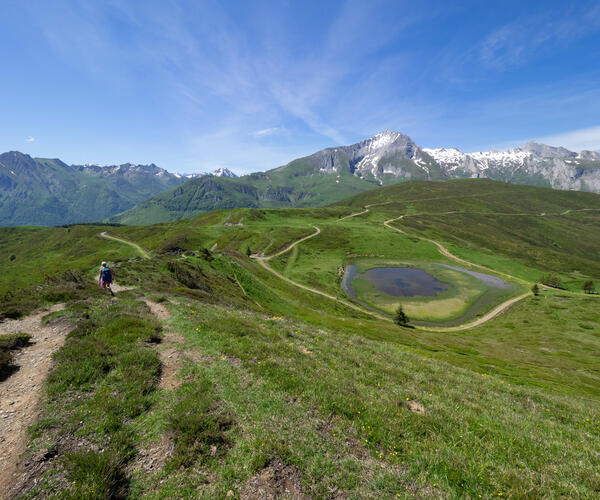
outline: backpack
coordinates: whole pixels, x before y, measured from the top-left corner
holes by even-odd
[[[106,267],[105,266],[102,270],[101,275],[102,279],[104,282],[108,282],[112,280],[112,278],[110,268]]]

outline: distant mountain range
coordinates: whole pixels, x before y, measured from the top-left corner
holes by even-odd
[[[136,165],[129,163],[118,165],[101,166],[95,164],[69,165],[58,159],[36,158],[14,151],[0,154],[0,226],[13,225],[56,225],[72,223],[99,221],[126,210],[150,197],[182,183],[198,174],[174,174],[154,165]],[[222,168],[211,174],[199,174],[203,176],[209,175],[235,177],[233,172]]]
[[[237,178],[238,176],[233,172],[227,168],[221,167],[209,173],[202,173],[180,174],[173,174],[179,178],[192,179],[201,177],[209,175],[220,177]]]
[[[18,151],[0,154],[0,225],[48,225],[105,220],[129,224],[147,224],[189,217],[208,210],[241,207],[298,207],[326,205],[377,187],[409,180],[447,180],[461,178],[487,178],[505,182],[600,193],[600,154],[592,151],[572,152],[566,149],[530,142],[521,147],[503,152],[492,150],[488,152],[465,153],[453,148],[428,149],[419,147],[409,136],[388,130],[353,145],[329,148],[271,170],[238,177],[227,168],[219,168],[211,174],[173,174],[154,165],[68,165],[57,159],[32,158]]]
[[[455,148],[422,149],[440,165],[448,178],[462,178],[481,177],[508,182],[548,187],[565,190],[579,190],[600,193],[600,153],[592,151],[583,151],[576,153],[561,147],[554,147],[532,142],[504,152],[493,150],[488,152],[464,153]]]
[[[388,130],[353,145],[325,149],[276,169],[235,178],[202,177],[190,180],[168,191],[155,196],[124,212],[111,218],[111,221],[129,224],[145,224],[174,220],[195,215],[207,210],[241,207],[321,206],[332,203],[358,193],[408,180],[446,180],[462,178],[487,178],[499,181],[560,189],[589,191],[600,193],[600,154],[592,151],[572,152],[564,149],[531,142],[521,147],[504,152],[494,151],[465,154],[456,149],[429,149],[420,147],[406,135]]]
[[[124,210],[149,197],[181,183],[181,179],[155,165],[135,165],[129,164],[101,167],[97,165],[68,165],[58,159],[33,158],[20,152],[9,152],[0,155],[0,225],[54,225],[78,222],[98,221]]]

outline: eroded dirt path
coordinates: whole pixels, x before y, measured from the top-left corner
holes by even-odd
[[[130,246],[135,249],[137,253],[141,256],[146,259],[150,259],[151,258],[150,254],[139,245],[133,242],[117,237],[110,235],[105,231],[101,233],[100,232],[100,236],[106,239],[114,240],[119,242]]]
[[[293,249],[297,245],[302,242],[312,238],[318,235],[321,231],[319,227],[313,226],[315,228],[315,232],[311,234],[293,242],[289,245],[280,251],[274,254],[267,256],[254,254],[250,257],[258,260],[267,261],[279,256]]]
[[[47,314],[63,309],[64,304],[58,304],[19,320],[10,320],[0,324],[0,335],[19,333],[26,333],[32,336],[32,345],[23,348],[16,353],[14,363],[20,368],[0,383],[0,498],[9,498],[10,492],[18,477],[20,456],[26,450],[27,440],[26,429],[37,420],[38,406],[42,392],[44,382],[52,367],[52,356],[63,344],[68,333],[73,329],[74,325],[65,321],[54,321],[46,326],[41,326],[41,318]]]
[[[180,381],[175,378],[184,357],[184,353],[180,348],[184,341],[184,337],[167,329],[163,331],[162,341],[157,347],[161,362],[161,377],[159,385],[160,389],[165,390],[174,389],[180,385]],[[151,311],[159,320],[163,324],[171,318],[171,314],[163,304],[144,299]]]

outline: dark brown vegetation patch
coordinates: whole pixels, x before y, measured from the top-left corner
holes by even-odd
[[[310,500],[310,496],[304,492],[302,485],[302,477],[300,472],[295,466],[287,465],[280,458],[276,456],[268,462],[266,466],[257,474],[249,479],[244,486],[240,494],[240,500],[274,500],[282,498],[297,500]]]

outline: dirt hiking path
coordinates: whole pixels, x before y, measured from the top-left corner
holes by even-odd
[[[110,235],[105,231],[101,233],[100,232],[100,236],[106,239],[114,240],[119,242],[130,246],[136,250],[136,252],[140,254],[143,258],[147,259],[151,258],[150,254],[139,245],[133,242],[117,237]]]
[[[321,231],[319,227],[313,225],[315,232],[309,235],[297,240],[278,252],[274,254],[267,256],[255,254],[251,255],[251,258],[264,261],[268,261],[285,253],[292,249],[297,245],[302,242],[312,238],[318,235]]]
[[[325,297],[358,311],[384,321],[391,321],[391,319],[382,315],[369,311],[351,303],[343,300],[314,288],[306,286],[294,281],[278,272],[268,265],[268,261],[285,253],[291,250],[300,243],[316,236],[321,232],[320,228],[314,225],[315,232],[292,243],[277,253],[267,256],[262,256],[255,254],[251,255],[250,257],[258,262],[265,269],[280,279],[294,286]]]
[[[316,236],[321,232],[319,228],[315,226],[315,232],[292,243],[280,251],[269,256],[263,256],[256,254],[251,255],[261,266],[280,279],[299,288],[315,293],[373,317],[390,322],[391,318],[380,315],[349,302],[311,287],[296,282],[278,272],[268,265],[268,261],[289,251],[300,243]],[[429,327],[415,326],[416,329],[429,331],[444,332],[462,331],[476,327],[494,318],[516,303],[530,296],[532,292],[527,292],[505,301],[481,317],[468,323],[451,327]],[[456,256],[440,243],[434,240],[419,236],[419,238],[434,244],[440,253],[460,264],[481,269],[504,277],[522,284],[530,284],[524,280],[468,261]],[[397,227],[390,225],[394,222],[403,219],[405,214],[383,222],[384,226],[407,236],[411,236]],[[338,220],[338,221],[362,215],[369,212],[370,207],[389,203],[390,202],[367,205],[363,211],[352,213]]]
[[[179,384],[175,377],[179,367],[181,359],[181,353],[177,345],[184,341],[182,336],[167,330],[163,332],[162,342],[158,346],[161,363],[161,376],[159,384],[160,389],[175,389]],[[168,321],[171,315],[167,308],[162,304],[151,301],[148,298],[143,300],[161,323]]]
[[[67,335],[75,326],[65,321],[52,322],[46,326],[41,326],[41,318],[47,314],[63,309],[64,304],[58,304],[19,320],[10,320],[0,324],[0,335],[19,333],[31,334],[31,345],[23,348],[16,353],[14,363],[19,368],[0,383],[0,498],[9,498],[11,490],[19,476],[19,460],[27,445],[27,428],[35,422],[38,412],[38,406],[44,382],[52,367],[52,354],[62,347]]]

